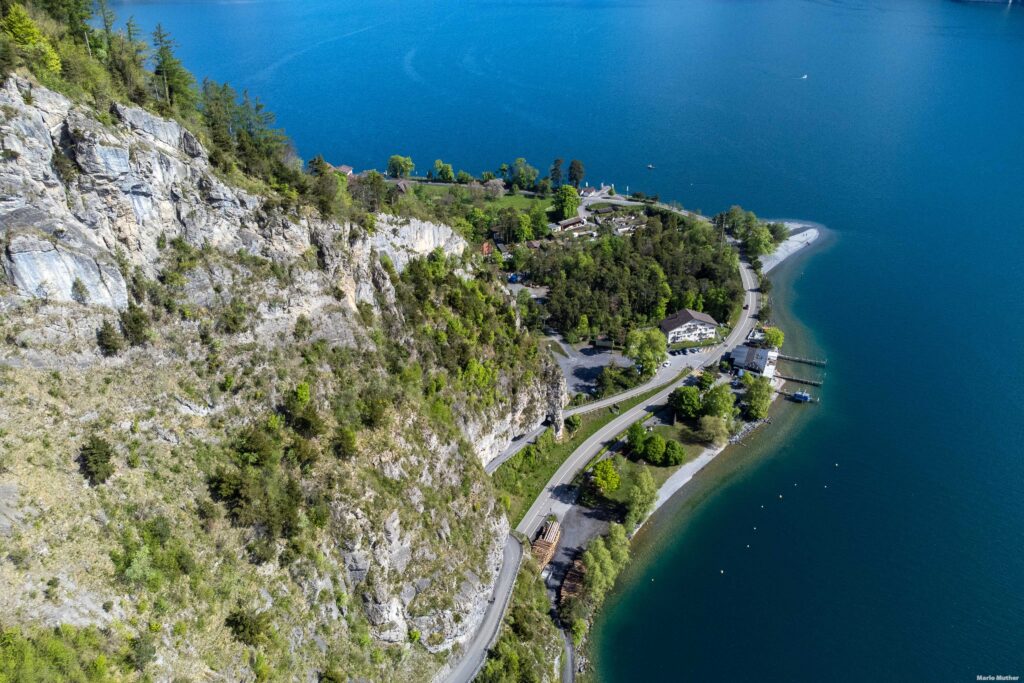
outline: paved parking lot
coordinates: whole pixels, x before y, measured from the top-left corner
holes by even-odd
[[[579,393],[591,394],[596,390],[598,377],[605,366],[612,365],[623,367],[630,367],[633,363],[618,351],[587,346],[577,349],[559,339],[551,337],[563,349],[563,354],[553,353],[566,379],[569,396]]]

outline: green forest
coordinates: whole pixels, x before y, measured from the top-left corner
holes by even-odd
[[[656,325],[668,314],[683,307],[704,311],[720,322],[728,322],[739,307],[743,291],[738,272],[737,253],[710,224],[666,211],[651,211],[646,226],[625,237],[605,233],[594,241],[574,241],[561,249],[539,250],[526,266],[533,281],[549,287],[547,311],[550,315],[548,323],[572,340],[580,340],[607,333],[617,343],[624,343],[630,328]]]

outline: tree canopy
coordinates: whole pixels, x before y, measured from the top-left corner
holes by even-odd
[[[755,420],[764,419],[767,415],[774,392],[769,379],[763,376],[748,373],[743,377],[746,388],[745,400],[747,404],[746,412],[749,418]]]
[[[782,348],[785,338],[784,332],[776,327],[765,327],[763,330],[766,345],[773,348]]]
[[[739,279],[737,254],[729,245],[720,243],[712,226],[669,213],[649,216],[647,224],[630,235],[601,234],[595,241],[576,240],[558,248],[534,252],[528,268],[534,281],[550,288],[545,308],[550,315],[548,323],[563,333],[569,333],[578,328],[581,316],[585,316],[594,332],[608,334],[616,341],[623,344],[629,329],[660,324],[667,312],[687,308],[705,311],[718,320],[728,320],[740,305],[743,289]]]
[[[701,401],[700,390],[695,386],[684,386],[676,389],[669,395],[669,403],[678,416],[691,419],[699,417],[702,405]]]
[[[620,476],[614,465],[613,461],[609,459],[605,459],[600,461],[594,466],[593,477],[594,484],[604,496],[615,491],[619,488],[620,482]]]
[[[735,413],[735,398],[728,384],[719,384],[708,390],[704,395],[702,405],[703,414],[706,415],[730,419],[734,417]]]
[[[396,154],[389,157],[387,165],[387,175],[393,178],[404,178],[409,176],[414,169],[414,164],[411,157]]]
[[[631,359],[637,367],[642,378],[647,378],[653,376],[658,367],[667,357],[667,343],[664,334],[658,329],[633,330],[628,333],[626,340],[625,355]]]
[[[632,529],[650,514],[657,499],[657,486],[647,468],[642,468],[628,495],[626,522],[626,527]]]
[[[555,193],[554,198],[554,203],[555,209],[560,219],[566,219],[577,215],[577,211],[580,203],[580,199],[579,195],[575,189],[568,185],[561,185]]]
[[[568,182],[574,187],[578,189],[585,177],[585,171],[583,163],[578,159],[571,160],[568,172]]]

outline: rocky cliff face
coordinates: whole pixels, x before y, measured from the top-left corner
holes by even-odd
[[[198,528],[193,509],[205,489],[200,469],[181,454],[279,400],[272,386],[245,394],[226,389],[199,390],[211,360],[262,387],[271,368],[281,377],[295,369],[287,364],[297,320],[309,321],[309,339],[356,350],[375,346],[362,309],[381,315],[394,314],[394,291],[383,256],[400,273],[412,259],[436,251],[459,256],[467,244],[447,226],[380,215],[370,235],[357,226],[269,209],[263,198],[218,179],[200,142],[180,125],[135,108],[115,105],[110,113],[86,110],[58,94],[13,77],[0,90],[0,331],[0,391],[21,399],[0,409],[0,434],[6,434],[0,471],[0,612],[26,623],[115,626],[129,632],[149,617],[112,574],[119,536],[138,521],[140,505],[175,520],[214,575],[224,553],[239,553],[249,539],[246,530]],[[391,667],[389,676],[418,677],[438,668],[438,660],[416,652],[447,652],[473,634],[486,606],[508,528],[481,469],[465,457],[486,463],[518,435],[561,408],[565,388],[558,375],[539,374],[523,385],[512,377],[502,378],[508,399],[491,414],[460,420],[467,449],[410,415],[361,446],[367,462],[343,464],[353,480],[335,487],[326,536],[311,554],[320,558],[310,566],[232,565],[232,582],[211,588],[264,609],[277,604],[275,628],[297,661],[294,678],[308,678],[347,643],[363,641],[359,630],[365,622],[371,644],[422,644]],[[206,266],[189,271],[176,291],[179,318],[161,320],[155,342],[116,358],[103,358],[95,348],[99,324],[129,306],[132,286],[157,278],[167,242],[177,239],[203,253]],[[169,618],[158,631],[159,678],[247,679],[252,659],[202,618],[203,604],[170,615],[199,623],[186,648]],[[99,428],[129,444],[107,494],[84,484],[74,459],[84,432]],[[231,338],[230,347],[201,348],[191,340],[204,334],[191,312],[221,310],[238,300],[253,311],[251,325]],[[325,377],[314,400],[329,411],[330,393],[347,390],[343,378]],[[50,576],[59,577],[59,591],[37,591]],[[288,277],[275,279],[264,271],[280,266]],[[9,457],[16,444],[25,457]]]

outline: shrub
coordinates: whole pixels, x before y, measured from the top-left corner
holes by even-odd
[[[62,150],[58,149],[54,151],[51,159],[51,163],[58,176],[66,183],[73,181],[78,177],[79,170],[75,162],[65,153]]]
[[[685,448],[678,442],[673,440],[667,443],[664,453],[664,463],[669,466],[676,466],[682,464],[685,458]]]
[[[125,337],[131,345],[136,346],[145,344],[149,336],[149,317],[141,307],[133,303],[129,303],[128,309],[121,314],[121,324]]]
[[[72,299],[81,304],[86,304],[88,301],[88,292],[84,284],[80,279],[76,277],[73,282],[71,290]]]
[[[132,640],[130,658],[132,663],[138,671],[142,671],[149,662],[155,657],[156,651],[153,634],[144,633]]]
[[[97,343],[100,350],[103,355],[108,357],[117,355],[122,349],[124,345],[124,338],[115,326],[108,320],[104,320],[97,332]]]
[[[228,306],[222,310],[218,320],[218,326],[220,330],[228,334],[236,334],[241,332],[246,328],[250,311],[249,306],[243,301],[237,297],[232,299]]]
[[[80,449],[80,463],[83,474],[93,485],[98,485],[107,481],[114,471],[114,467],[111,462],[113,453],[112,447],[107,441],[93,434]]]
[[[312,334],[312,324],[309,318],[304,314],[299,316],[295,323],[293,335],[295,339],[301,341],[306,339]]]
[[[348,459],[353,457],[358,454],[358,449],[356,437],[356,432],[353,428],[346,426],[338,428],[337,433],[333,442],[333,450],[336,456],[343,459]]]
[[[270,617],[266,612],[258,613],[253,610],[240,607],[229,614],[224,622],[238,641],[250,646],[257,646],[268,638],[270,629]]]

